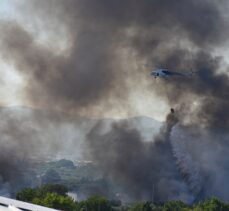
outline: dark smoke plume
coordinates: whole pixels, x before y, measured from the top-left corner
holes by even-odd
[[[169,137],[172,127],[178,122],[174,113],[169,114],[165,125],[161,130],[160,136],[155,138],[154,142],[144,142],[140,134],[136,129],[130,128],[126,122],[118,123],[114,123],[110,131],[104,134],[101,133],[102,127],[100,123],[94,127],[88,135],[87,143],[89,150],[88,152],[91,159],[98,163],[99,167],[103,170],[104,174],[112,180],[117,185],[122,187],[121,192],[122,200],[153,200],[162,202],[170,199],[178,199],[189,202],[193,200],[191,192],[186,186],[181,177],[176,165],[175,159],[172,152]]]
[[[224,165],[218,170],[223,174],[221,180],[212,171],[219,163],[225,164],[227,160],[227,153],[222,155],[211,150],[206,145],[216,145],[221,149],[228,148],[227,133],[229,126],[229,83],[227,71],[227,67],[221,69],[224,59],[215,52],[228,43],[228,19],[224,14],[227,7],[227,1],[204,0],[200,1],[184,0],[125,0],[99,0],[95,1],[83,0],[52,0],[42,1],[34,0],[25,2],[21,6],[21,15],[43,29],[49,29],[49,33],[58,34],[61,30],[65,31],[65,37],[58,37],[65,40],[68,47],[57,53],[52,49],[40,43],[36,35],[18,21],[1,21],[0,30],[1,55],[7,62],[11,63],[24,75],[27,85],[24,90],[27,101],[34,105],[78,112],[85,111],[90,112],[102,103],[106,103],[106,109],[97,111],[102,113],[114,108],[129,109],[127,113],[134,109],[134,105],[128,108],[126,100],[135,87],[130,86],[129,80],[136,81],[140,84],[149,84],[148,74],[150,70],[140,71],[143,63],[167,68],[182,72],[186,72],[192,69],[198,72],[191,78],[177,78],[167,81],[152,82],[147,88],[159,95],[171,106],[179,110],[179,126],[192,135],[193,128],[197,128],[202,141],[200,145],[192,140],[190,145],[185,142],[184,149],[190,157],[186,157],[181,149],[174,148],[173,137],[169,138],[171,129],[169,118],[163,132],[151,143],[144,143],[137,130],[129,128],[127,124],[113,125],[111,131],[103,135],[97,133],[100,129],[99,124],[89,133],[88,138],[89,151],[93,157],[108,174],[112,178],[118,181],[122,187],[134,195],[130,196],[135,199],[149,199],[152,195],[152,188],[155,184],[155,197],[159,200],[166,200],[171,198],[173,192],[183,189],[184,182],[189,185],[189,189],[195,196],[201,193],[205,196],[210,192],[228,200],[229,196],[225,190],[221,191],[216,188],[219,181],[223,181],[229,173]],[[207,149],[205,156],[219,159],[217,163],[210,164],[202,156],[198,156],[195,152],[202,149]],[[136,69],[130,68],[124,60],[127,53],[138,64]],[[194,165],[199,179],[193,179],[193,172],[188,168],[184,168],[187,162],[189,166]],[[204,180],[213,182],[212,189],[208,190]],[[19,134],[16,140],[20,140],[24,138]],[[187,176],[182,180],[180,173]],[[26,140],[22,143],[26,145],[30,142]],[[163,187],[172,188],[169,192]],[[211,134],[211,141],[206,140]],[[29,150],[36,150],[32,145]],[[208,180],[203,179],[209,174]]]

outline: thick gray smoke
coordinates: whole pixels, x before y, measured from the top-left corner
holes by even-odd
[[[185,80],[177,79],[170,83],[165,89],[161,89],[163,82],[152,88],[164,96],[172,104],[179,99],[183,103],[185,96],[191,93],[208,99],[203,106],[204,108],[217,98],[224,99],[227,95],[227,79],[221,75],[215,76],[220,60],[211,55],[212,49],[226,43],[227,35],[227,24],[222,14],[223,0],[220,5],[210,0],[195,2],[189,0],[172,2],[168,0],[137,1],[106,1],[102,0],[94,1],[73,0],[61,1],[55,1],[51,0],[43,2],[35,1],[25,1],[25,5],[22,5],[24,15],[41,24],[46,25],[54,31],[63,28],[67,31],[68,48],[58,54],[47,47],[36,42],[36,37],[16,22],[1,23],[1,43],[2,55],[11,62],[24,74],[28,77],[28,85],[25,90],[29,100],[39,105],[47,104],[63,108],[74,109],[87,107],[92,109],[92,105],[102,101],[109,101],[117,106],[127,96],[131,88],[127,86],[125,78],[129,74],[138,77],[138,72],[122,65],[123,52],[126,48],[130,54],[134,54],[137,61],[146,61],[153,66],[158,65],[186,72],[192,68],[199,71],[195,80]],[[215,122],[214,116],[219,113],[219,106],[217,105],[213,108],[206,107],[200,111],[203,119],[208,118],[210,122]],[[219,100],[220,105],[224,103]],[[216,87],[219,94],[216,94]],[[211,112],[212,114],[204,115]]]
[[[85,118],[81,118],[77,116],[70,116],[63,113],[45,111],[43,110],[35,110],[24,107],[14,107],[10,108],[0,108],[0,144],[1,148],[0,161],[0,191],[1,195],[14,196],[16,192],[23,188],[38,185],[37,181],[38,179],[36,173],[33,168],[34,163],[41,161],[53,160],[64,157],[71,159],[77,159],[81,158],[80,151],[81,146],[84,139],[85,135],[96,122],[96,120],[88,120]],[[70,146],[76,147],[71,149]]]
[[[128,193],[132,193],[131,198],[136,199],[148,199],[154,195],[158,201],[170,199],[176,191],[185,194],[189,191],[196,196],[200,194],[207,197],[210,192],[228,200],[229,196],[226,191],[222,193],[217,187],[217,182],[225,180],[228,171],[224,166],[218,170],[222,173],[222,180],[212,178],[215,163],[210,164],[194,152],[203,149],[209,144],[218,146],[225,150],[228,146],[226,131],[229,127],[228,97],[229,89],[228,76],[225,72],[226,67],[220,72],[223,58],[216,55],[217,50],[227,43],[228,31],[228,21],[223,9],[227,7],[227,1],[204,0],[200,1],[184,0],[173,1],[169,0],[129,0],[123,1],[99,0],[95,1],[83,0],[52,0],[42,1],[35,0],[24,2],[22,15],[43,26],[48,28],[54,33],[60,28],[66,31],[67,48],[59,53],[37,42],[35,35],[18,22],[1,22],[0,31],[1,56],[7,61],[15,66],[27,79],[27,85],[24,90],[27,101],[35,105],[52,107],[80,112],[93,110],[95,105],[105,102],[113,106],[125,105],[125,101],[134,89],[128,85],[128,76],[137,81],[149,79],[139,77],[139,72],[123,64],[123,58],[126,52],[132,55],[140,68],[144,62],[150,65],[170,68],[181,72],[193,69],[197,71],[196,75],[192,78],[177,78],[167,81],[153,82],[148,88],[157,94],[173,107],[179,107],[179,116],[180,126],[190,132],[197,127],[203,144],[198,145],[195,141],[178,149],[171,129],[170,120],[167,121],[164,131],[151,143],[145,144],[137,130],[128,128],[127,124],[113,125],[111,131],[102,135],[98,132],[101,128],[98,124],[88,135],[88,150],[101,167],[109,176],[117,181]],[[227,155],[208,150],[204,156],[215,158],[221,155],[219,162],[226,163]],[[208,186],[203,181],[216,181],[209,192]],[[197,179],[193,179],[195,174],[186,165],[195,166]],[[18,141],[24,138],[20,133],[17,137]],[[205,180],[205,175],[210,175],[209,180]],[[184,181],[189,187],[185,190]],[[211,141],[206,140],[211,134]],[[188,151],[186,157],[183,149]],[[171,135],[172,149],[169,140]],[[28,145],[28,139],[23,145]],[[203,165],[196,164],[203,161]],[[149,75],[146,70],[143,74]],[[31,146],[30,150],[37,149]],[[182,179],[181,173],[186,176]],[[209,135],[204,136],[203,131]],[[209,165],[206,169],[205,162]],[[105,109],[109,110],[110,106]]]
[[[87,142],[89,146],[89,156],[96,162],[97,162],[106,175],[117,185],[122,187],[119,194],[121,194],[123,200],[131,201],[134,200],[146,200],[163,201],[175,199],[179,199],[190,203],[193,199],[192,193],[183,181],[179,171],[176,166],[175,158],[172,152],[169,138],[172,127],[177,123],[176,115],[172,113],[168,115],[165,126],[162,128],[159,136],[155,138],[154,142],[144,142],[140,134],[136,129],[130,128],[126,122],[119,123],[114,123],[110,131],[104,134],[102,132],[103,128],[100,123],[94,127],[88,135]]]
[[[228,149],[228,132],[223,132],[219,133],[218,131],[204,129],[204,130],[196,126],[186,127],[180,125],[176,125],[173,129],[171,133],[171,143],[173,147],[173,152],[178,164],[179,169],[188,185],[196,196],[196,200],[199,200],[203,198],[208,197],[216,196],[224,200],[228,201],[228,184],[226,181],[228,177],[229,172],[227,166],[228,161],[228,157],[226,153]]]

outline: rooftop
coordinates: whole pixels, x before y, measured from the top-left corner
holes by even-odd
[[[58,211],[55,209],[49,208],[37,205],[36,205],[29,203],[16,200],[0,196],[0,210],[3,211]]]

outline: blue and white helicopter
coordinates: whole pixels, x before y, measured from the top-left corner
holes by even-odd
[[[195,72],[193,71],[185,73],[178,72],[167,70],[169,69],[158,69],[151,71],[150,75],[156,78],[158,77],[163,78],[167,78],[176,76],[187,77],[192,76]]]

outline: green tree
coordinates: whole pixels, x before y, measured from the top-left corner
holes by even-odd
[[[28,202],[48,207],[67,211],[78,211],[78,205],[71,197],[67,196],[68,189],[65,186],[61,185],[45,185],[43,186],[35,189],[27,188],[18,193],[16,197],[19,200]]]
[[[105,197],[95,196],[91,196],[93,197],[90,197],[86,200],[79,203],[79,205],[82,211],[84,210],[87,211],[113,211],[112,207],[111,206],[107,199],[103,198]]]
[[[16,199],[19,200],[27,202],[31,202],[33,199],[34,198],[37,196],[37,190],[30,188],[25,188],[25,189],[21,191],[16,194]]]
[[[49,184],[41,186],[38,190],[41,194],[44,193],[42,194],[51,193],[55,193],[63,196],[67,196],[68,188],[66,186],[59,184]]]
[[[55,169],[51,168],[52,169],[48,169],[44,175],[43,175],[41,179],[42,179],[42,184],[56,183],[56,184],[61,182],[61,178],[59,174]]]
[[[205,201],[196,205],[195,204],[194,211],[203,211],[201,210],[208,211],[229,211],[229,205],[224,203],[218,199],[217,198],[213,198],[209,200],[207,200]]]
[[[169,201],[165,203],[162,210],[165,211],[184,211],[191,210],[191,208],[187,205],[185,204],[181,201]]]
[[[151,206],[151,203],[149,202],[139,202],[141,203],[137,203],[132,206],[129,210],[130,211],[152,211],[153,210]]]
[[[47,207],[63,210],[68,211],[78,211],[79,209],[76,203],[70,197],[59,195],[55,193],[47,193],[45,197],[43,198],[34,198],[32,201],[32,203],[40,205]]]

